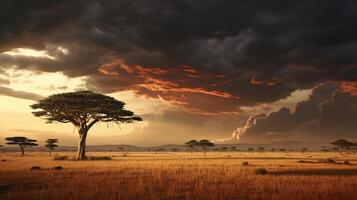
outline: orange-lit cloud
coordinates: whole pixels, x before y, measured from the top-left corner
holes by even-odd
[[[234,95],[227,92],[212,88],[207,88],[202,84],[196,86],[185,84],[188,82],[200,82],[200,80],[215,78],[221,79],[225,76],[218,74],[219,75],[201,72],[194,68],[187,65],[183,65],[178,67],[166,69],[157,67],[152,67],[150,68],[136,65],[132,66],[127,65],[123,59],[115,58],[110,62],[99,67],[97,71],[106,76],[115,76],[119,78],[124,77],[130,77],[129,79],[139,80],[127,85],[126,88],[122,88],[122,90],[130,90],[134,92],[138,95],[142,95],[155,98],[159,98],[174,105],[184,107],[192,112],[196,112],[202,114],[208,114],[211,112],[206,112],[195,106],[197,105],[192,105],[192,95],[203,95],[209,97],[220,98],[230,100],[238,100],[239,96]]]
[[[253,77],[250,81],[251,84],[254,85],[262,85],[273,86],[277,84],[279,82],[276,80],[268,80],[266,81],[258,80],[254,78]]]
[[[353,81],[349,82],[347,81],[343,81],[341,82],[340,83],[340,87],[342,91],[347,92],[354,96],[357,96],[357,81]]]

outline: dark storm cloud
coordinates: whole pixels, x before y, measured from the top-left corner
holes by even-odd
[[[251,138],[265,136],[269,137],[269,133],[287,133],[300,130],[313,136],[319,136],[321,137],[339,134],[342,137],[354,135],[357,128],[355,121],[357,117],[357,96],[354,96],[349,93],[341,91],[338,84],[332,83],[325,83],[314,88],[308,100],[299,102],[296,105],[294,111],[284,107],[277,112],[273,112],[267,115],[263,115],[255,119],[254,123],[250,123],[250,125],[242,135],[242,140]]]
[[[138,94],[163,99],[206,112],[229,112],[241,106],[272,102],[287,97],[293,90],[308,88],[325,81],[356,81],[357,29],[355,25],[357,18],[357,3],[351,0],[341,1],[331,0],[303,1],[242,1],[234,0],[216,1],[212,0],[132,1],[92,1],[33,1],[24,3],[19,1],[3,1],[0,14],[0,47],[3,51],[18,47],[26,47],[46,50],[57,59],[53,60],[35,58],[11,58],[4,55],[0,56],[1,66],[15,64],[20,68],[42,71],[62,71],[69,76],[77,76],[88,75],[87,84],[92,88],[105,92],[129,89],[133,90]],[[139,66],[146,70],[146,74],[139,70],[129,73],[127,69],[120,68],[123,64],[131,68]],[[69,55],[64,55],[47,45],[60,46],[68,49]],[[114,63],[119,58],[123,62],[104,69],[101,66]],[[167,73],[150,73],[154,68],[165,69]],[[186,65],[194,70],[180,70],[181,65]],[[280,112],[288,115],[285,109]],[[219,94],[228,94],[222,98]],[[100,74],[97,69],[102,69]],[[196,71],[200,73],[190,73]]]

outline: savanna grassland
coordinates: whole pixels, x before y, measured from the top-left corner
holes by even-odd
[[[209,152],[206,157],[201,153],[179,153],[175,152],[149,153],[130,153],[125,156],[121,153],[97,153],[89,152],[90,156],[111,156],[112,160],[91,160],[84,161],[54,160],[45,153],[30,153],[22,157],[14,153],[4,153],[0,154],[0,187],[0,199],[32,199],[36,200],[101,199],[139,200],[144,199],[150,200],[163,199],[205,199],[226,200],[249,199],[288,199],[292,200],[319,199],[357,199],[357,154],[348,154],[308,152],[304,153],[280,152],[273,153],[261,152],[250,153],[246,152],[229,152],[215,153]],[[257,174],[256,169],[263,167],[268,170],[268,174]],[[54,166],[62,166],[63,170],[54,170]],[[71,156],[70,153],[57,152],[57,154]],[[34,166],[39,166],[40,170],[30,170]],[[331,159],[337,163],[327,162],[329,157]],[[248,162],[248,166],[242,166],[242,162]],[[346,159],[350,163],[343,163]]]

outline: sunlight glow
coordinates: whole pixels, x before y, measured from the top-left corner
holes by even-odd
[[[15,48],[10,51],[6,51],[1,54],[4,54],[12,56],[20,56],[37,57],[47,58],[50,59],[55,60],[55,57],[49,55],[47,51],[42,50],[42,51],[32,49],[24,48]],[[58,49],[61,50],[64,54],[64,51],[67,49],[62,48],[64,49]],[[69,52],[67,51],[66,51],[67,53]]]

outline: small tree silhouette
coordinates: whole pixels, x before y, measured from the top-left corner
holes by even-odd
[[[20,136],[16,136],[14,137],[9,137],[4,139],[8,141],[10,141],[5,144],[12,145],[19,145],[19,146],[21,150],[21,156],[24,156],[25,152],[25,148],[28,146],[32,147],[33,146],[38,146],[37,141],[38,140],[29,139],[25,137]]]
[[[56,147],[57,147],[59,146],[55,143],[58,143],[58,139],[48,139],[44,142],[46,142],[45,147],[46,147],[49,149],[50,157],[52,152]]]
[[[201,147],[202,150],[205,155],[206,155],[207,150],[211,147],[215,146],[214,143],[210,142],[209,140],[203,139],[204,140],[200,140],[197,145],[197,146]]]
[[[187,147],[189,147],[192,154],[193,152],[194,151],[196,146],[198,146],[198,141],[196,140],[191,140],[185,143]]]
[[[259,147],[259,149],[258,147],[259,151],[264,152],[265,148],[263,147]]]
[[[331,144],[337,146],[339,149],[341,155],[342,153],[342,151],[345,150],[349,149],[350,147],[354,145],[355,144],[344,139],[340,139],[338,140],[337,140],[329,144]]]

